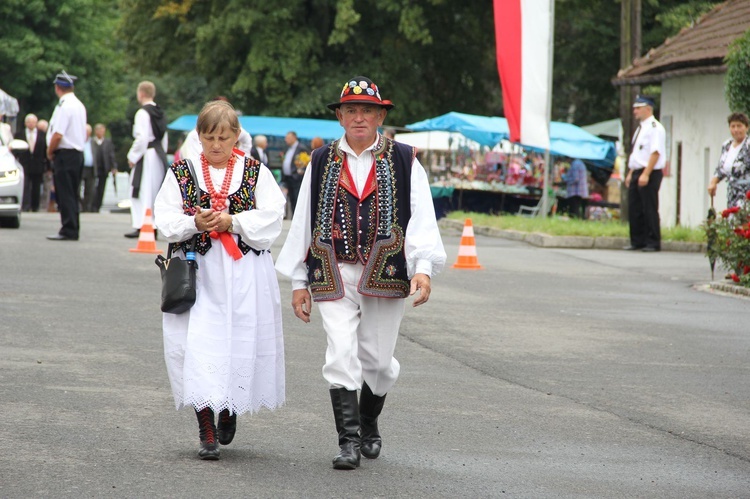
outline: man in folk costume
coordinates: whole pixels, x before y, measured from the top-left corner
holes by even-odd
[[[137,88],[137,98],[141,108],[135,114],[133,130],[134,141],[127,155],[129,166],[131,170],[131,216],[133,231],[125,234],[125,237],[138,238],[147,208],[153,209],[155,198],[165,176],[165,172],[168,165],[166,154],[168,139],[166,131],[167,125],[167,120],[163,111],[154,101],[156,93],[155,85],[149,81],[142,81]]]
[[[382,441],[378,427],[378,419],[386,397],[399,375],[400,365],[393,356],[407,296],[418,294],[412,306],[427,303],[431,288],[431,278],[443,268],[446,258],[436,221],[426,172],[416,157],[416,150],[377,133],[393,103],[382,99],[378,86],[365,76],[357,76],[346,82],[338,102],[330,104],[345,131],[342,138],[315,150],[302,180],[297,207],[287,239],[276,263],[276,270],[292,279],[293,293],[292,305],[296,316],[306,323],[310,321],[311,301],[317,301],[328,343],[323,375],[329,386],[340,450],[332,462],[335,469],[353,469],[360,465],[360,455],[373,459],[379,457]]]

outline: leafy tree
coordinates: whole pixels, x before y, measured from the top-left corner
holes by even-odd
[[[107,122],[118,119],[126,101],[120,81],[124,66],[122,58],[118,56],[118,42],[111,37],[119,16],[116,0],[3,0],[0,4],[0,30],[3,34],[3,42],[0,46],[0,87],[19,100],[22,115],[31,111],[48,120],[58,100],[51,85],[55,75],[63,69],[79,77],[76,93],[86,106],[90,122]]]
[[[750,110],[750,29],[743,36],[734,41],[726,58],[727,72],[725,79],[725,91],[726,99],[732,111],[748,113]]]
[[[398,105],[389,117],[389,123],[406,123],[452,110],[483,114],[497,114],[501,109],[500,90],[494,59],[494,36],[491,12],[485,1],[469,0],[460,3],[443,0],[290,0],[274,2],[251,0],[171,1],[123,0],[124,15],[120,30],[132,61],[143,71],[205,76],[207,83],[206,99],[216,94],[225,94],[245,113],[290,116],[332,117],[325,104],[335,99],[343,82],[356,74],[367,74],[382,87],[386,97]]]

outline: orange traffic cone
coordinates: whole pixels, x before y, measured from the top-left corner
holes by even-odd
[[[156,249],[155,234],[153,226],[151,209],[147,207],[142,226],[140,230],[139,236],[136,248],[132,248],[128,251],[139,253],[162,253],[162,250]]]
[[[466,269],[481,269],[482,267],[478,262],[474,233],[471,219],[466,218],[456,263],[453,266],[453,268]]]

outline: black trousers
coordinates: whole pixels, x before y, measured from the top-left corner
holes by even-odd
[[[573,218],[581,219],[585,219],[586,201],[580,196],[571,196],[567,199],[568,203],[568,209],[569,215]]]
[[[295,209],[300,188],[302,179],[302,175],[296,174],[290,175],[283,175],[282,180],[286,186],[288,191],[288,195],[292,210],[292,215]]]
[[[639,188],[638,180],[644,169],[633,171],[628,191],[628,208],[631,245],[635,247],[648,247],[660,249],[661,244],[658,194],[663,175],[662,170],[653,170],[650,175],[648,185]]]
[[[55,153],[53,164],[53,171],[56,199],[60,213],[62,226],[58,234],[67,237],[77,239],[79,235],[79,215],[80,211],[79,204],[79,189],[83,164],[83,152],[70,149],[58,149]]]
[[[95,197],[92,209],[93,212],[99,212],[102,207],[106,184],[108,177],[108,173],[104,171],[100,171],[97,175],[96,180],[96,190]]]
[[[41,189],[43,178],[43,173],[25,173],[24,182],[23,211],[29,211],[36,212],[39,210]]]
[[[83,188],[82,205],[82,212],[89,212],[93,211],[95,198],[96,180],[95,172],[93,167],[84,167],[82,170],[82,184]]]

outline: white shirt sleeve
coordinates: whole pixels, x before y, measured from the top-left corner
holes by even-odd
[[[127,155],[128,161],[135,164],[143,157],[147,150],[149,142],[154,138],[151,128],[150,118],[147,112],[140,108],[135,115],[133,129],[133,133],[134,141]]]
[[[250,134],[245,130],[241,127],[239,138],[238,136],[237,148],[242,151],[249,157],[252,147],[252,138]]]
[[[286,200],[273,175],[265,166],[261,166],[255,188],[255,209],[233,215],[233,230],[242,236],[243,241],[253,248],[260,250],[268,250],[282,231],[282,222],[286,205]]]
[[[195,225],[194,216],[185,214],[182,207],[183,200],[177,180],[172,170],[168,170],[154,203],[154,225],[159,231],[159,235],[165,238],[170,243],[185,241],[199,232]]]
[[[311,228],[310,186],[311,182],[310,175],[311,168],[309,163],[302,180],[292,222],[285,242],[276,262],[276,271],[292,279],[292,290],[308,288],[308,281],[306,262],[307,252],[312,241]]]
[[[406,232],[404,249],[407,261],[407,272],[410,279],[417,273],[422,273],[432,277],[436,275],[443,269],[447,257],[445,252],[437,223],[428,179],[425,171],[419,160],[415,158],[412,164],[411,185],[411,217]]]

